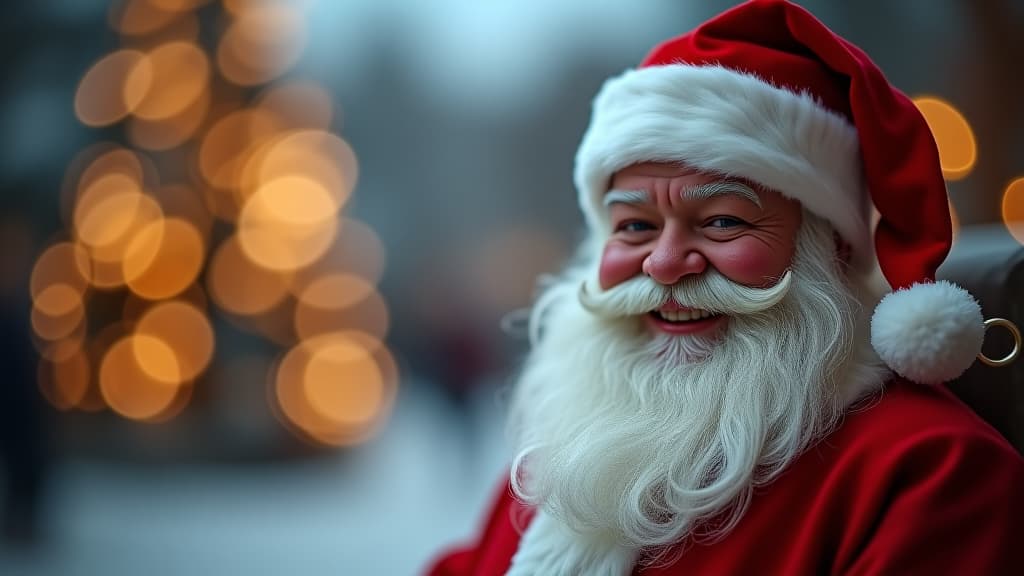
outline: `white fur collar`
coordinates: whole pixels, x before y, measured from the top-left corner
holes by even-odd
[[[621,545],[611,537],[603,538],[597,535],[586,535],[573,531],[556,518],[540,509],[520,540],[520,544],[507,576],[629,576],[639,555],[638,550]]]

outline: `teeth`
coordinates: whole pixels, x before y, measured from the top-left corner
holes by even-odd
[[[708,310],[698,310],[666,310],[658,311],[659,316],[667,321],[676,322],[681,322],[704,319],[713,315]]]

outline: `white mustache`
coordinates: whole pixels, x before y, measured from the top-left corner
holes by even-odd
[[[768,288],[753,288],[733,282],[713,268],[704,273],[668,286],[661,284],[646,276],[638,276],[605,291],[595,290],[588,286],[589,281],[584,281],[580,286],[578,297],[580,304],[588,311],[599,316],[611,318],[640,315],[659,308],[671,300],[684,307],[706,310],[713,313],[732,315],[754,314],[768,309],[782,301],[789,290],[792,282],[792,273],[788,269],[776,284]]]

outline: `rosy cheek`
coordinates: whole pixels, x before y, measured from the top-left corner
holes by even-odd
[[[759,287],[771,286],[773,279],[779,278],[790,265],[793,253],[792,244],[769,246],[753,238],[741,238],[722,245],[708,254],[710,262],[717,270],[730,279],[746,286]]]
[[[644,256],[644,252],[636,247],[626,246],[618,244],[610,243],[605,246],[599,266],[599,281],[601,288],[606,290],[642,273],[642,264]]]

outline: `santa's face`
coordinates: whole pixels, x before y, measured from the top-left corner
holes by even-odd
[[[754,486],[769,482],[810,444],[827,434],[849,403],[878,387],[888,374],[872,351],[866,330],[877,299],[858,277],[851,279],[837,253],[834,228],[826,221],[776,193],[749,184],[664,165],[638,165],[618,172],[605,198],[613,230],[599,254],[589,255],[548,285],[530,316],[533,347],[512,399],[510,428],[517,447],[512,480],[516,493],[589,541],[627,542],[638,549],[676,542],[698,526],[707,534],[723,534],[737,521]],[[718,318],[692,319],[693,309],[714,311]],[[585,250],[602,246],[588,241]]]
[[[625,168],[615,174],[605,198],[612,232],[605,245],[599,266],[599,283],[602,290],[610,289],[639,275],[646,275],[656,282],[670,287],[690,275],[700,275],[713,268],[730,280],[745,286],[761,288],[775,284],[790,265],[795,251],[795,239],[801,223],[800,205],[776,192],[741,180],[703,173],[674,164],[642,163]],[[668,301],[644,318],[651,331],[674,335],[709,336],[719,331],[727,317],[688,307],[683,303]]]

